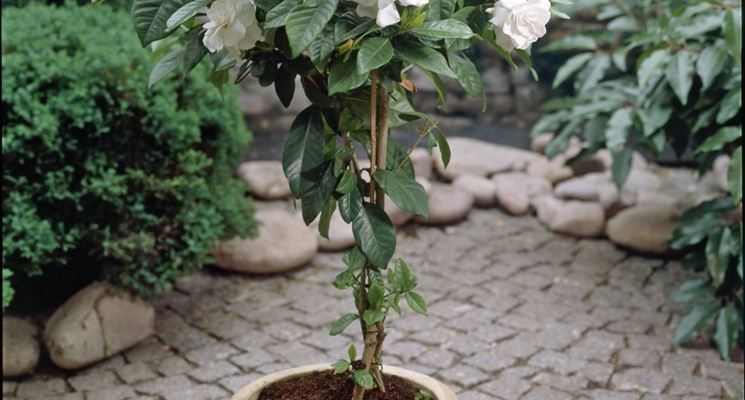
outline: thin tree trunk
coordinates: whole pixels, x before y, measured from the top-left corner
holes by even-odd
[[[383,207],[385,198],[384,193],[375,184],[373,177],[378,168],[385,168],[386,163],[388,132],[388,97],[383,88],[379,106],[378,101],[378,71],[371,71],[370,117],[370,135],[371,143],[370,166],[370,182],[369,201]],[[383,340],[385,336],[384,325],[382,321],[368,327],[362,319],[367,303],[366,287],[367,283],[364,278],[360,290],[360,306],[358,312],[360,317],[364,340],[364,348],[361,361],[364,365],[364,370],[370,372],[378,384],[381,391],[385,391],[385,387],[377,360],[379,359]],[[366,389],[356,384],[351,400],[363,400]],[[366,265],[361,273],[363,277],[368,277]],[[378,121],[380,117],[380,131],[378,131]]]

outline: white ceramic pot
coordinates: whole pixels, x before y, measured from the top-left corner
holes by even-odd
[[[232,396],[231,400],[258,400],[260,394],[263,389],[277,382],[305,375],[319,371],[325,371],[330,369],[329,364],[316,364],[314,365],[302,366],[267,375],[245,386]],[[397,367],[385,365],[384,370],[385,374],[399,377],[406,380],[419,387],[428,391],[438,400],[459,400],[454,392],[447,386],[443,383],[435,379],[420,373]]]

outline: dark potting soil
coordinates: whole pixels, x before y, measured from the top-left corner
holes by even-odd
[[[353,392],[354,384],[348,376],[342,375],[334,375],[332,371],[324,371],[276,383],[264,389],[259,396],[259,400],[349,400]],[[365,400],[413,400],[419,389],[403,379],[393,376],[384,375],[384,382],[386,386],[385,394],[377,390],[366,391]]]

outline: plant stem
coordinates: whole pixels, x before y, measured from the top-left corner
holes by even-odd
[[[378,168],[385,168],[386,164],[388,133],[388,96],[384,89],[380,89],[383,94],[378,105],[378,71],[371,71],[370,117],[370,137],[371,143],[370,166],[370,182],[369,201],[383,207],[385,198],[384,193],[375,184],[373,177]],[[361,273],[362,278],[359,290],[360,296],[358,311],[360,317],[364,341],[364,349],[362,355],[362,361],[364,365],[364,370],[370,372],[377,383],[380,390],[385,392],[385,387],[377,360],[379,359],[385,334],[383,321],[379,321],[372,326],[367,326],[362,318],[368,305],[366,289],[370,279],[365,279],[369,276],[368,265],[365,265]],[[366,389],[356,384],[351,400],[363,400]],[[380,117],[380,135],[378,135],[378,121]]]

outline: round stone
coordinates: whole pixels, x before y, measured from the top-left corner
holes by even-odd
[[[440,176],[450,182],[460,175],[474,175],[486,177],[498,172],[525,170],[529,162],[542,156],[529,151],[491,143],[475,139],[462,137],[453,137],[448,139],[451,150],[451,158],[447,168],[443,163],[437,146],[433,151],[433,157],[435,169]]]
[[[546,194],[535,198],[532,202],[533,206],[536,208],[539,220],[549,227],[553,231],[577,237],[595,237],[602,233],[605,222],[605,214],[603,206],[596,202],[574,201],[576,200],[566,201],[558,199],[549,194]]]
[[[494,175],[492,179],[495,189],[495,195],[498,202],[501,207],[513,215],[523,215],[529,212],[531,198],[537,195],[549,192],[551,191],[551,184],[545,178],[533,176],[520,172],[513,172]]]
[[[490,180],[481,176],[469,175],[463,175],[456,177],[452,185],[473,195],[475,205],[479,207],[490,207],[496,204],[495,190],[494,183]]]
[[[318,242],[312,230],[305,225],[299,216],[278,208],[269,208],[257,211],[255,216],[260,225],[257,238],[235,238],[218,244],[213,250],[213,254],[216,266],[226,269],[241,272],[260,274],[268,274],[281,272],[297,268],[306,264],[313,258],[318,249]]]
[[[241,164],[238,170],[238,175],[250,188],[252,195],[260,199],[269,200],[285,199],[291,197],[291,191],[283,170],[282,164],[277,161],[251,161]]]
[[[55,311],[46,324],[44,332],[44,340],[52,360],[57,366],[68,369],[74,369],[86,366],[122,351],[138,343],[153,333],[155,324],[155,313],[152,305],[122,290],[116,290],[107,284],[95,282],[77,293]]]
[[[427,150],[423,148],[418,147],[413,149],[410,155],[410,158],[414,168],[416,176],[425,178],[430,179],[432,172],[432,156]]]
[[[528,165],[526,172],[530,175],[544,178],[552,183],[560,182],[570,178],[573,176],[573,170],[569,167],[565,165],[566,159],[563,155],[560,155],[549,161],[547,158],[540,158],[533,161]]]
[[[541,133],[531,139],[530,146],[531,150],[537,153],[544,154],[545,150],[547,146],[554,137],[554,133]]]
[[[2,340],[3,372],[3,377],[13,377],[23,375],[31,372],[36,366],[38,362],[40,353],[40,347],[37,339],[38,335],[38,330],[32,323],[24,319],[12,316],[3,316],[3,336]]]
[[[460,221],[468,215],[474,203],[474,197],[469,193],[461,190],[451,185],[433,184],[429,197],[428,205],[429,207],[429,217],[416,216],[415,220],[423,224],[430,225],[441,225],[452,224]]]
[[[318,241],[320,250],[326,252],[336,252],[345,250],[354,246],[355,240],[351,225],[343,220],[340,213],[337,209],[332,215],[329,226],[328,239],[321,236],[318,230],[318,219],[309,227],[314,230]]]
[[[622,247],[628,248],[642,253],[662,255],[670,253],[670,249],[667,242],[679,224],[680,209],[661,204],[645,204],[635,206],[622,211],[608,221],[607,234],[611,241]]]

